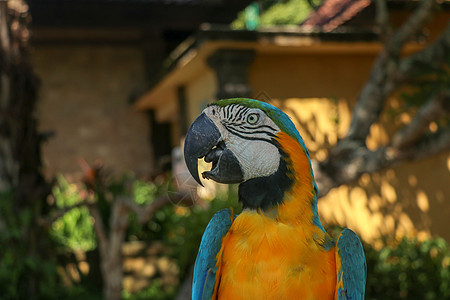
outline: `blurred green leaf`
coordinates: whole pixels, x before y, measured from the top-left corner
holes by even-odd
[[[418,299],[450,299],[450,287],[449,283],[450,267],[448,263],[450,256],[450,249],[446,241],[441,238],[431,239],[421,242],[415,239],[405,237],[400,241],[396,243],[387,243],[379,252],[368,244],[364,245],[368,268],[366,295],[366,299]]]
[[[282,1],[264,0],[262,1],[257,1],[261,9],[260,10],[258,24],[259,27],[279,26],[288,25],[299,25],[305,20],[313,9],[309,4],[307,0],[290,0]],[[246,29],[246,11],[242,10],[238,15],[237,19],[231,23],[231,27],[234,29]],[[323,1],[317,1],[317,5]],[[254,27],[249,29],[255,29]]]
[[[84,207],[76,207],[66,213],[52,224],[49,234],[56,242],[72,251],[77,250],[89,251],[95,249],[97,245],[95,233],[93,227],[93,221],[90,215],[88,208]],[[55,198],[56,206],[61,209],[72,206],[80,202],[81,198],[78,190],[76,186],[67,182],[63,176],[57,176],[57,184],[53,189],[53,194]]]

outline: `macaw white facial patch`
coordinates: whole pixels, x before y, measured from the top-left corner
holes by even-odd
[[[279,166],[280,160],[280,155],[278,149],[272,144],[264,141],[254,140],[250,141],[238,137],[232,136],[227,146],[235,155],[242,167],[244,177],[244,181],[254,178],[268,176],[276,172]]]
[[[275,145],[274,138],[280,130],[278,126],[261,110],[256,108],[249,108],[236,104],[232,104],[225,107],[213,105],[205,109],[204,113],[212,120],[219,130],[226,147],[231,150],[239,162],[244,176],[244,181],[254,178],[268,176],[276,172],[279,166],[280,160],[279,148]]]

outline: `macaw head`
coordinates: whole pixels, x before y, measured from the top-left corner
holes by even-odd
[[[289,117],[279,109],[267,103],[255,100],[242,98],[235,98],[217,101],[204,109],[202,113],[192,124],[187,132],[185,140],[184,153],[187,166],[190,172],[197,182],[202,185],[198,172],[198,159],[202,159],[213,164],[211,170],[201,173],[203,178],[226,184],[239,183],[239,199],[243,204],[245,208],[254,208],[267,209],[283,202],[285,192],[289,191],[295,182],[303,181],[302,176],[310,178],[304,181],[309,183],[310,190],[316,192],[308,152],[300,135]],[[298,170],[297,157],[303,161],[302,170]]]

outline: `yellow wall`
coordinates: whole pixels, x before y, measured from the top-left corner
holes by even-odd
[[[326,224],[337,224],[350,227],[356,231],[367,241],[371,241],[383,235],[395,236],[405,234],[424,236],[441,236],[450,241],[449,223],[450,203],[445,199],[450,199],[450,156],[448,152],[439,156],[416,162],[402,164],[394,168],[373,174],[363,176],[357,182],[334,189],[326,196],[319,200],[319,213]],[[359,92],[367,79],[375,56],[371,54],[363,55],[325,55],[306,54],[299,56],[258,55],[251,68],[250,80],[254,96],[262,94],[262,98],[270,97],[270,102],[280,107],[291,116],[311,153],[313,159],[322,160],[326,157],[326,149],[333,146],[345,133],[350,123],[351,110]],[[388,109],[399,105],[399,99],[393,97],[381,119],[381,124],[373,124],[367,143],[371,148],[375,148],[387,142],[395,129],[407,120],[408,116],[396,117],[389,114]]]
[[[253,90],[253,94],[256,95],[261,91],[265,91],[271,98],[283,99],[295,97],[305,98],[318,97],[341,97],[347,99],[356,99],[359,90],[367,79],[368,75],[367,71],[373,63],[374,55],[358,55],[330,54],[324,53],[322,54],[302,54],[279,55],[261,54],[256,56],[250,70],[250,84]]]

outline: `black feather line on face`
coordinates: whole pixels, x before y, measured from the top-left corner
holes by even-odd
[[[266,138],[268,139],[263,138],[247,136],[245,136],[241,134],[234,129],[224,124],[224,127],[231,133],[243,139],[250,140],[255,140],[264,141],[272,144],[278,147],[279,144],[276,142],[274,138]]]
[[[235,113],[234,111],[234,115],[232,119],[230,120],[233,122],[237,121],[238,119],[239,112],[245,108],[243,107],[239,107],[236,109],[238,109]]]
[[[254,126],[242,126],[243,129],[247,129],[251,130],[263,128],[267,128],[273,131],[273,132],[277,132],[278,130],[268,125],[258,125]]]
[[[291,189],[294,181],[292,171],[288,166],[291,162],[288,156],[281,148],[278,142],[273,138],[273,143],[278,145],[278,147],[280,154],[280,162],[278,170],[274,173],[268,176],[251,179],[244,182],[239,185],[239,200],[242,204],[243,208],[258,209],[266,210],[283,203],[285,192]]]
[[[246,107],[242,107],[242,109],[240,109],[237,113],[237,120],[241,120],[243,115],[245,114],[247,110],[250,110]]]
[[[277,135],[273,133],[268,131],[260,130],[254,130],[257,128],[255,128],[251,131],[246,131],[238,129],[241,127],[237,127],[231,126],[227,124],[228,125],[224,125],[225,128],[232,133],[235,134],[237,133],[249,135],[256,134],[265,134],[270,137],[266,140],[262,138],[260,138],[268,142],[271,142],[271,138],[277,137],[275,136]],[[249,139],[252,138],[250,135]]]

